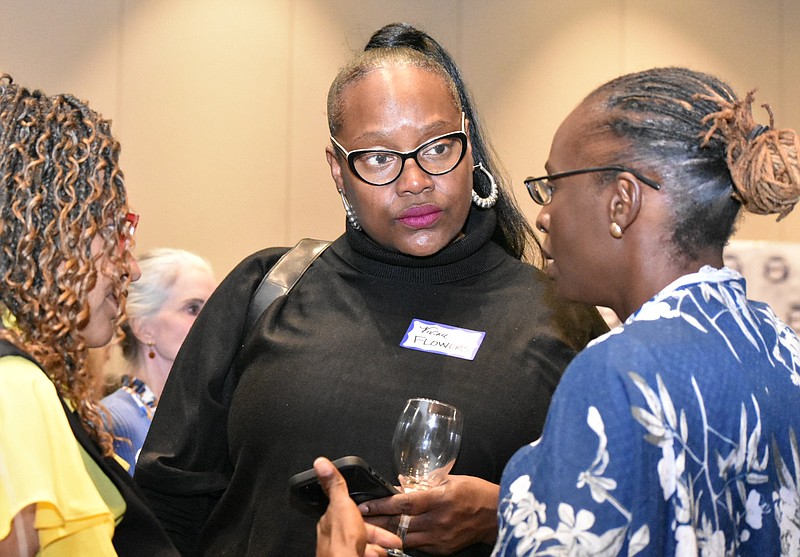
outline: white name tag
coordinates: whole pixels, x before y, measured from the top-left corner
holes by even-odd
[[[445,355],[469,360],[473,360],[485,336],[485,332],[476,331],[444,325],[417,319],[413,319],[400,345],[406,348]]]

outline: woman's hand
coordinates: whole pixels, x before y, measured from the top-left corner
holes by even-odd
[[[369,523],[391,530],[396,530],[400,514],[406,514],[412,516],[405,542],[405,548],[418,548],[432,554],[450,554],[476,543],[494,544],[497,534],[497,511],[499,496],[499,486],[476,477],[451,475],[445,483],[428,491],[410,492],[362,503],[359,508]]]
[[[397,536],[376,526],[365,523],[354,501],[350,498],[346,482],[334,465],[327,458],[321,457],[315,460],[314,467],[323,489],[330,501],[326,511],[317,524],[317,542],[316,557],[386,557],[387,553],[384,548],[400,548],[403,544]]]

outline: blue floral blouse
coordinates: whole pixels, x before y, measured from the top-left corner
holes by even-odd
[[[503,474],[499,511],[500,529],[494,556],[783,556],[800,557],[800,453],[797,436],[800,431],[800,339],[766,304],[746,300],[745,280],[733,270],[704,267],[700,272],[680,278],[650,300],[620,326],[588,346],[567,369],[553,399],[541,439],[517,452]]]

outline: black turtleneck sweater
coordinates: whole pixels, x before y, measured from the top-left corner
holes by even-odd
[[[176,544],[187,554],[283,556],[314,556],[316,518],[302,514],[289,503],[288,478],[310,467],[316,456],[358,455],[387,478],[395,479],[391,459],[391,441],[396,421],[408,398],[429,397],[452,403],[463,411],[465,419],[461,450],[452,473],[477,476],[499,484],[503,467],[516,450],[540,435],[551,396],[566,365],[588,341],[607,329],[595,310],[558,301],[549,280],[538,270],[511,257],[490,239],[495,226],[494,211],[472,211],[468,233],[432,257],[419,258],[388,251],[351,228],[322,254],[287,297],[276,299],[243,340],[243,323],[251,295],[266,271],[286,249],[266,249],[246,259],[229,275],[206,304],[177,357],[134,475]],[[414,319],[486,333],[473,360],[401,347],[401,342]],[[490,555],[489,546],[472,546],[458,556]]]

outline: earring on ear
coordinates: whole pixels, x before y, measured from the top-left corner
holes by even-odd
[[[154,359],[156,355],[154,349],[154,341],[153,343],[152,341],[147,343],[147,344],[149,348],[148,356],[150,359]]]
[[[349,222],[352,227],[357,230],[361,230],[361,227],[356,215],[345,195],[342,189],[338,189],[339,194],[340,194],[345,211]]]
[[[484,198],[480,197],[474,189],[472,191],[472,202],[477,206],[483,209],[488,209],[494,206],[499,196],[498,187],[494,178],[490,172],[484,167],[482,163],[479,163],[473,166],[474,171],[482,172],[488,179],[490,183],[490,191],[488,196]]]
[[[623,231],[620,225],[613,220],[610,225],[609,230],[611,236],[616,239],[621,239],[623,235]]]

